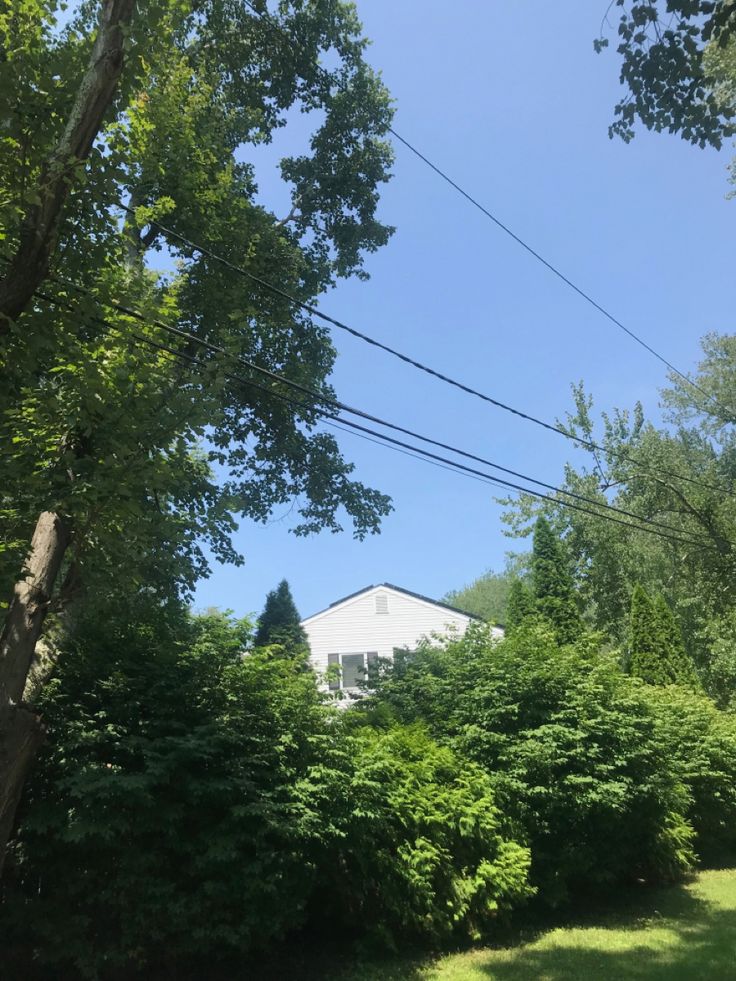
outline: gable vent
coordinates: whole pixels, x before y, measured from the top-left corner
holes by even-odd
[[[388,594],[380,593],[375,596],[375,610],[376,614],[388,614],[389,611],[388,606]]]

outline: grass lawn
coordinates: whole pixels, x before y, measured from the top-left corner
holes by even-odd
[[[552,929],[511,947],[478,949],[423,962],[363,964],[347,967],[338,973],[322,972],[325,981],[693,981],[697,979],[736,980],[736,869],[702,872],[693,882],[685,886],[628,893],[607,912],[589,914],[564,927]]]

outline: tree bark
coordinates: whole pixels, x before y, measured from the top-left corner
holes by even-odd
[[[29,707],[22,704],[23,692],[54,587],[71,538],[69,525],[57,514],[47,511],[40,515],[33,536],[23,578],[16,584],[0,640],[0,874],[4,861],[7,843],[12,830],[16,810],[25,778],[43,736],[41,720]]]
[[[55,249],[62,211],[79,164],[87,158],[102,124],[103,117],[113,98],[124,64],[124,40],[137,0],[103,0],[99,28],[86,72],[81,82],[65,129],[59,141],[42,167],[38,187],[39,201],[28,207],[22,222],[17,250],[9,265],[6,275],[0,281],[0,336],[10,332],[11,325],[28,305],[35,291],[47,275],[51,258]]]

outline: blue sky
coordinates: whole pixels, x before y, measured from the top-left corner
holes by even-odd
[[[631,145],[609,140],[607,130],[619,92],[616,52],[595,55],[592,44],[607,4],[565,0],[550,5],[524,0],[454,0],[358,0],[373,65],[380,69],[397,105],[395,127],[557,266],[681,369],[690,370],[698,360],[699,338],[708,331],[734,331],[736,201],[725,201],[730,146],[721,153],[691,147],[677,137],[640,131]],[[388,246],[367,260],[370,282],[346,281],[320,300],[323,310],[479,389],[548,420],[561,417],[570,406],[570,383],[583,379],[600,410],[641,401],[649,418],[658,419],[658,389],[665,380],[663,367],[550,274],[399,145],[392,180],[382,195],[381,217],[398,229]],[[291,516],[278,513],[266,527],[243,522],[235,542],[247,560],[241,569],[216,565],[196,593],[196,607],[216,605],[243,615],[260,611],[267,591],[286,576],[304,616],[361,587],[386,580],[436,598],[503,564],[506,550],[520,546],[504,536],[495,489],[338,432],[339,441],[361,480],[391,495],[395,509],[378,535],[360,544],[347,532],[301,539],[289,533]],[[561,480],[565,461],[575,456],[569,442],[457,392],[342,334],[334,339],[340,354],[333,379],[341,399],[554,484]],[[304,122],[297,119],[277,146],[254,155],[263,200],[277,207],[289,197],[279,185],[275,156],[305,140]]]

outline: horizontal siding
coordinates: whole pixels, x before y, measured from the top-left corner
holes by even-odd
[[[395,648],[414,649],[422,638],[433,634],[464,633],[472,618],[385,588],[378,587],[304,622],[311,649],[311,663],[319,674],[326,672],[329,653],[358,653],[375,650],[381,657],[391,657]],[[376,595],[380,593],[388,597],[388,614],[376,614]]]

